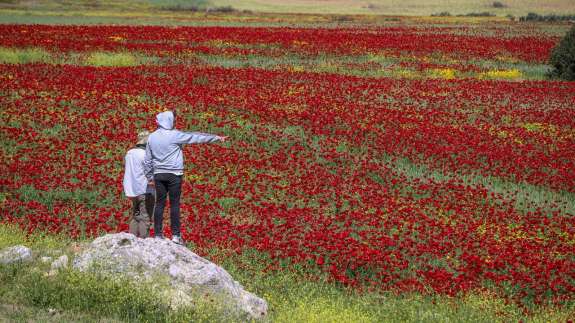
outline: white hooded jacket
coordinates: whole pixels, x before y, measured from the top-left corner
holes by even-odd
[[[138,145],[127,152],[125,156],[125,171],[123,181],[124,194],[128,197],[136,197],[148,193],[152,193],[154,192],[153,188],[148,186],[148,181],[145,175],[145,167],[144,163],[145,153],[145,147]]]
[[[170,173],[178,175],[183,175],[184,163],[182,148],[182,144],[188,144],[209,143],[221,140],[220,136],[197,132],[184,132],[174,129],[174,116],[172,111],[166,111],[156,115],[156,120],[159,127],[149,136],[146,148],[144,164],[145,164],[145,173],[148,180],[152,180],[154,174],[166,173]]]

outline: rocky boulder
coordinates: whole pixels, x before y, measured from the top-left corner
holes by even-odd
[[[18,245],[16,246],[9,247],[0,251],[0,264],[5,264],[3,265],[14,263],[23,262],[27,262],[32,260],[32,253],[30,249],[24,246]]]
[[[168,297],[174,307],[193,304],[194,297],[207,294],[221,299],[232,308],[248,315],[252,318],[264,318],[267,313],[267,305],[266,301],[247,291],[222,268],[197,255],[185,247],[164,239],[148,238],[142,239],[128,233],[107,234],[95,240],[74,258],[73,268],[82,271],[93,271],[106,274],[121,274],[131,278],[153,282],[164,281],[168,284],[162,287],[161,294]]]

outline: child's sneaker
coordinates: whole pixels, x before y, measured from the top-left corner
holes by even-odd
[[[184,245],[184,241],[183,240],[180,236],[176,235],[173,236],[171,241],[175,243],[180,245]]]

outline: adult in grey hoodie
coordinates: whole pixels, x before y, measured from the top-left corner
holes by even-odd
[[[225,141],[227,137],[197,132],[183,132],[174,128],[175,122],[175,113],[170,110],[157,114],[156,118],[158,129],[150,134],[147,143],[144,162],[146,178],[156,186],[156,207],[154,211],[154,231],[156,237],[163,237],[163,214],[167,195],[169,195],[170,203],[170,224],[174,242],[183,244],[180,233],[180,202],[182,178],[184,171],[184,161],[182,148],[183,144],[193,144],[210,143],[218,141]]]

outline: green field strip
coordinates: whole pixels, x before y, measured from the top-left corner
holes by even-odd
[[[108,52],[98,51],[83,53],[53,53],[41,48],[22,48],[0,47],[0,64],[18,64],[41,63],[60,65],[69,65],[107,67],[124,67],[144,65],[168,65],[175,64],[194,65],[198,64],[212,67],[235,68],[255,68],[269,70],[288,70],[295,72],[326,73],[360,77],[379,78],[442,79],[481,78],[509,80],[544,80],[550,67],[544,64],[510,63],[486,60],[470,62],[472,65],[486,69],[488,72],[462,72],[456,69],[463,66],[455,64],[442,68],[432,68],[420,71],[410,67],[403,67],[399,64],[407,62],[413,62],[418,59],[407,56],[389,56],[368,54],[355,56],[343,55],[326,55],[322,54],[309,57],[301,56],[289,53],[279,57],[273,57],[251,54],[243,56],[233,56],[194,53],[182,55],[176,53],[167,57],[156,57],[143,52],[127,51]],[[260,48],[261,45],[226,44],[227,47],[240,48]],[[447,64],[444,58],[439,58],[431,63],[440,64]],[[349,66],[355,64],[359,67]]]
[[[433,170],[426,166],[417,164],[406,158],[398,158],[395,160],[389,156],[386,156],[382,159],[395,171],[406,176],[411,179],[427,180],[440,183],[454,180],[461,181],[463,184],[476,187],[483,187],[491,193],[497,194],[507,200],[515,200],[515,208],[522,212],[534,212],[539,208],[550,215],[553,211],[557,211],[564,215],[575,216],[575,194],[570,192],[553,190],[545,187],[526,183],[518,183],[495,177],[470,174],[464,174],[462,175],[449,172]]]

